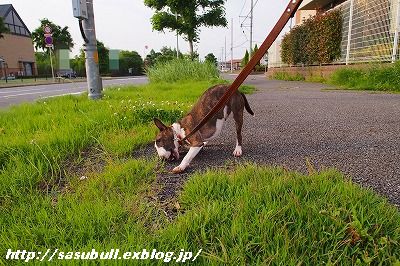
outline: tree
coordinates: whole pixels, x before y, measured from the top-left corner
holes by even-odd
[[[121,51],[119,57],[119,64],[120,74],[123,75],[139,75],[143,73],[143,61],[140,55],[135,51]]]
[[[242,60],[242,62],[241,63],[243,68],[249,61],[249,53],[247,49],[244,57]]]
[[[74,46],[73,40],[69,31],[68,26],[62,27],[53,23],[47,19],[40,20],[41,26],[40,26],[32,32],[32,39],[36,49],[46,50],[46,46],[44,40],[44,26],[49,25],[52,29],[54,49],[57,50],[62,49],[66,49],[71,50]]]
[[[177,30],[179,35],[182,35],[189,44],[189,48],[190,56],[194,54],[193,44],[199,41],[200,27],[204,26],[207,27],[221,26],[226,27],[227,23],[225,16],[225,11],[224,4],[226,0],[148,0],[144,0],[145,5],[155,10],[155,13],[152,18],[151,21],[153,29],[159,31],[163,31],[166,29],[173,31]]]
[[[253,58],[254,54],[256,54],[259,49],[257,44],[255,44],[255,46],[252,52],[251,58],[252,56]],[[260,61],[256,64],[255,68],[256,68],[261,65],[260,62]],[[250,58],[249,59],[250,61]]]
[[[5,37],[2,35],[5,33],[7,33],[9,32],[9,30],[5,25],[2,17],[0,17],[0,39]]]
[[[99,71],[101,75],[104,75],[109,73],[109,49],[105,47],[104,43],[100,41],[97,40],[97,47],[99,59]]]
[[[173,49],[169,47],[164,46],[161,50],[160,52],[156,52],[152,49],[145,59],[145,63],[146,67],[150,67],[155,65],[157,63],[162,63],[170,61],[176,58],[177,57],[177,53],[176,49]],[[179,58],[183,58],[183,54],[179,51],[178,56]]]
[[[52,75],[50,61],[49,54],[45,52],[35,52],[35,58],[37,69],[39,75],[51,76]]]
[[[104,43],[98,40],[97,41],[97,47],[99,59],[99,71],[101,75],[105,75],[109,74],[110,70],[109,65],[109,54],[110,50],[109,49],[105,47]],[[71,59],[70,64],[72,69],[76,72],[78,76],[86,76],[85,55],[84,51],[85,50],[81,49],[80,54]]]
[[[70,64],[72,69],[77,73],[77,75],[82,77],[86,76],[85,57],[85,55],[83,49],[81,49],[79,55],[77,55],[72,59]]]
[[[215,65],[219,64],[218,63],[217,59],[213,53],[210,53],[205,56],[205,61],[211,63]]]

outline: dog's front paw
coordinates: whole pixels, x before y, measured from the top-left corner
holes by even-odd
[[[238,157],[242,156],[242,150],[241,146],[237,146],[234,151],[233,154],[235,157]]]
[[[176,174],[180,174],[180,173],[184,172],[185,169],[180,167],[181,166],[179,166],[175,167],[172,171],[172,173]]]

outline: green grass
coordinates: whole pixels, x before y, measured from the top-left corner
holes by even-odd
[[[304,77],[305,76],[298,73],[294,74],[288,73],[283,71],[274,73],[271,78],[272,79],[290,81],[302,81],[324,83],[338,86],[342,89],[363,90],[377,91],[400,92],[400,62],[396,62],[395,64],[378,64],[372,65],[362,68],[355,68],[351,67],[347,68],[341,68],[333,72],[331,76],[327,78],[317,75]]]
[[[153,141],[156,131],[151,120],[155,115],[167,123],[173,122],[188,110],[201,93],[215,82],[202,81],[184,83],[156,84],[107,90],[104,99],[95,102],[87,100],[86,96],[67,96],[14,107],[0,112],[0,262],[9,263],[4,260],[7,249],[24,249],[44,252],[47,248],[65,251],[89,251],[93,248],[99,251],[118,247],[121,251],[157,250],[178,252],[182,249],[195,252],[204,249],[196,264],[230,265],[297,264],[312,265],[325,264],[352,265],[369,263],[387,265],[395,263],[400,257],[400,212],[384,199],[351,183],[339,173],[332,171],[302,175],[279,168],[268,168],[250,164],[241,166],[234,170],[221,170],[191,175],[180,196],[171,203],[177,205],[182,213],[174,221],[169,221],[160,205],[153,201],[156,191],[153,182],[160,164],[155,158],[137,159],[131,155],[139,147]],[[62,260],[53,262],[57,264],[66,264]]]
[[[297,73],[295,74],[288,73],[283,71],[279,71],[281,72],[275,72],[271,77],[271,79],[277,80],[292,81],[305,81],[305,77]]]
[[[400,92],[400,62],[396,62],[395,64],[387,65],[381,65],[377,64],[366,68],[361,69],[347,68],[337,70],[330,78],[328,81],[328,83],[351,89],[364,90],[389,91]]]
[[[176,59],[165,63],[161,63],[147,70],[147,74],[151,83],[166,82],[198,81],[209,80],[219,78],[219,73],[215,65],[205,62],[204,63],[185,59]]]

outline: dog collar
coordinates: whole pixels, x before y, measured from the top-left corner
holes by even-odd
[[[182,141],[183,138],[182,137],[179,133],[178,135],[173,128],[172,126],[172,128],[174,136],[174,141],[177,141],[181,146],[185,144],[191,145],[190,144],[189,140],[185,139],[185,141]]]

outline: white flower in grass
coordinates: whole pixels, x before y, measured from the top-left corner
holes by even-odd
[[[80,178],[80,182],[81,181],[85,180],[89,177],[85,176],[81,176]]]

